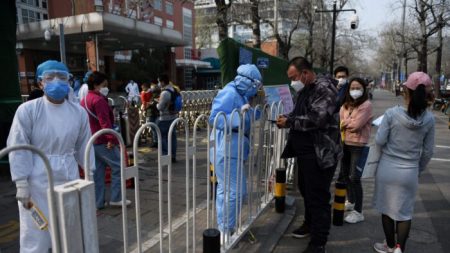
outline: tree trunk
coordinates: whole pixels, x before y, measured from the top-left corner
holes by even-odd
[[[261,35],[260,26],[259,7],[259,0],[250,0],[251,4],[251,15],[252,23],[253,39],[254,39],[253,43],[253,47],[256,48],[260,48],[261,46]]]
[[[440,91],[439,93],[440,87],[440,80],[442,61],[442,56],[443,38],[442,31],[443,27],[441,27],[438,32],[438,46],[436,50],[436,62],[435,66],[436,76],[435,88],[436,94],[439,99],[440,96]]]
[[[427,73],[427,65],[428,47],[428,38],[423,36],[421,39],[420,46],[420,50],[418,53],[418,64],[417,71],[421,71]]]
[[[228,27],[227,16],[228,8],[225,2],[225,0],[215,0],[217,11],[217,16],[216,21],[218,28],[219,37],[219,41],[221,41],[227,38],[228,36]]]

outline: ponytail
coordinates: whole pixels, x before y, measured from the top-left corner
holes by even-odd
[[[409,116],[415,119],[417,119],[426,109],[428,105],[427,100],[427,91],[426,93],[425,85],[421,84],[420,83],[415,90],[411,90],[411,89],[405,87],[407,90],[409,98],[410,98],[407,111]]]

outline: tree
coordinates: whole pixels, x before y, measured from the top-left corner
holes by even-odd
[[[442,5],[435,2],[437,1],[429,0],[414,0],[414,5],[410,7],[413,9],[413,14],[416,19],[418,23],[420,32],[420,36],[416,38],[419,42],[419,45],[413,47],[416,52],[418,57],[418,63],[417,70],[419,71],[428,72],[428,61],[427,57],[429,53],[428,42],[429,42],[429,38],[438,32],[444,27],[445,23],[450,20],[450,16],[447,10],[447,16],[443,16],[446,14],[445,7],[445,1],[441,1]]]
[[[228,12],[233,2],[233,0],[228,0],[228,3],[226,3],[226,0],[215,0],[216,7],[217,11],[216,22],[218,27],[219,41],[221,41],[228,37],[228,21],[229,23],[228,16]]]
[[[261,35],[260,24],[259,5],[259,0],[250,0],[251,6],[251,10],[252,30],[253,36],[254,38],[253,43],[253,47],[256,48],[260,48],[261,46]]]

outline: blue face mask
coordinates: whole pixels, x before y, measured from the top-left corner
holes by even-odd
[[[44,93],[49,97],[52,99],[57,100],[61,100],[65,98],[68,95],[69,91],[69,87],[68,83],[63,81],[59,80],[56,79],[46,83],[44,87]]]

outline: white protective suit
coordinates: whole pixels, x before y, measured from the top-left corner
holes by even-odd
[[[125,88],[125,90],[128,94],[128,101],[131,102],[133,101],[137,103],[138,101],[139,103],[140,95],[139,88],[137,83],[133,81],[130,81]]]
[[[53,172],[54,184],[58,185],[79,178],[78,164],[84,166],[84,154],[87,143],[91,135],[87,114],[83,108],[77,104],[71,103],[66,100],[61,104],[52,104],[45,96],[20,105],[16,112],[7,141],[7,147],[22,144],[31,144],[42,150],[48,156]],[[47,199],[48,180],[43,161],[39,156],[28,151],[16,151],[9,154],[12,181],[27,179],[32,201],[42,211],[49,222],[48,197]],[[25,209],[19,201],[20,229],[20,253],[46,253],[51,246],[50,230],[44,231],[39,230],[30,216],[30,211]],[[91,168],[95,170],[94,149],[91,153]]]

